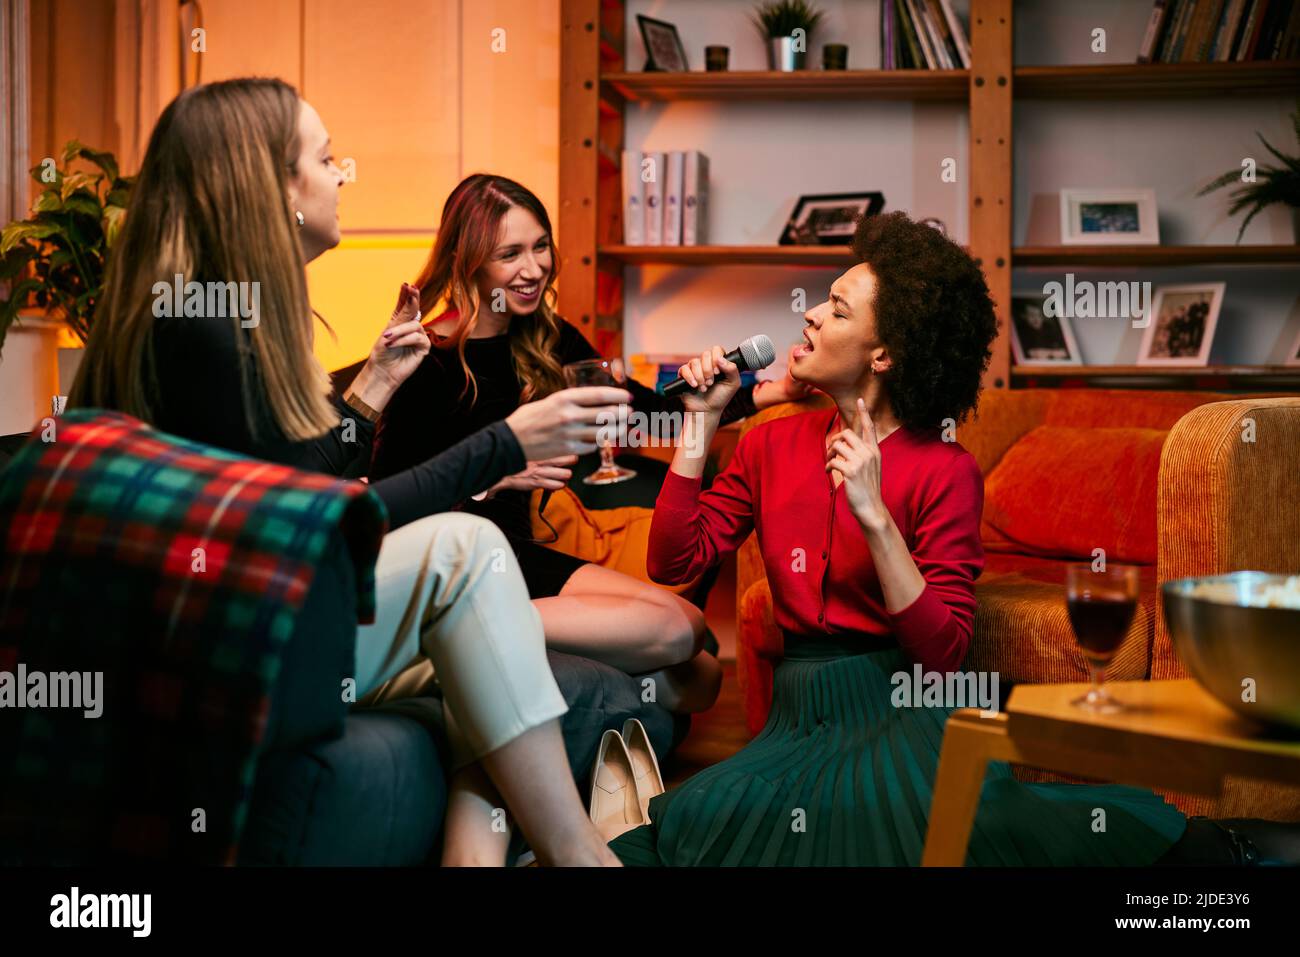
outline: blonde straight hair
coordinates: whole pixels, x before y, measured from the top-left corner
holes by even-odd
[[[477,324],[480,305],[477,277],[495,248],[502,219],[511,208],[521,207],[531,212],[551,240],[552,266],[536,310],[529,316],[511,316],[508,339],[515,369],[521,383],[520,404],[536,400],[564,388],[563,372],[556,351],[560,338],[560,323],[555,311],[556,295],[554,285],[561,264],[549,217],[538,197],[518,182],[499,175],[474,174],[461,181],[446,201],[433,250],[415,285],[420,289],[420,309],[427,316],[433,316],[443,302],[458,313],[456,325],[449,335],[432,343],[436,349],[455,350],[467,381],[460,398],[471,392],[470,406],[477,400],[477,383],[465,357],[465,344]]]
[[[181,274],[185,281],[259,283],[259,322],[247,335],[264,393],[253,395],[248,355],[240,348],[239,373],[251,430],[254,402],[265,402],[284,436],[293,442],[319,436],[339,422],[338,412],[329,400],[330,379],[313,353],[313,325],[303,259],[288,196],[288,179],[296,174],[300,101],[295,88],[277,79],[245,78],[201,85],[183,92],[166,107],[153,131],[120,235],[107,265],[103,296],[97,307],[85,354],[69,396],[69,405],[116,409],[152,423],[155,417],[144,378],[153,315],[154,285]],[[241,337],[240,316],[227,319],[209,317],[187,321],[230,321]]]

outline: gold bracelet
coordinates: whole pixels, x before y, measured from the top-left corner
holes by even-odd
[[[380,417],[381,413],[362,400],[350,387],[343,396],[343,401],[350,407],[369,422],[373,423],[377,422]]]

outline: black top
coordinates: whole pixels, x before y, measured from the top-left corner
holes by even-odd
[[[385,409],[375,434],[371,473],[376,479],[397,474],[412,464],[450,448],[474,432],[500,421],[518,409],[521,386],[510,352],[509,333],[465,340],[465,358],[477,381],[477,400],[471,405],[472,391],[460,396],[466,380],[456,351],[434,348],[398,390]],[[493,520],[512,539],[523,542],[532,538],[528,491],[504,491],[483,502],[466,502],[462,508]],[[668,398],[630,378],[625,386],[633,396],[632,409],[647,414],[684,412],[682,398]],[[599,357],[598,353],[577,329],[561,318],[557,357],[561,365]],[[722,421],[727,423],[754,413],[752,387],[742,388],[723,412]]]
[[[302,469],[356,479],[368,474],[375,427],[336,396],[331,397],[343,421],[315,440],[290,441],[283,435],[265,399],[255,361],[248,363],[253,374],[248,391],[252,403],[246,403],[238,371],[238,355],[241,350],[253,359],[247,332],[226,318],[156,318],[149,338],[158,388],[149,397],[157,429],[242,454]],[[389,473],[371,485],[387,507],[391,529],[451,508],[527,465],[521,448],[507,424],[499,421],[479,432],[468,432],[433,455],[412,460],[409,467]],[[152,381],[146,364],[146,382]]]

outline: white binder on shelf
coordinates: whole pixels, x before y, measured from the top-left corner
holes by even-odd
[[[708,245],[707,213],[708,207],[708,156],[698,151],[688,151],[684,157],[682,219],[682,246]]]
[[[644,198],[644,223],[645,245],[662,245],[664,183],[666,176],[666,161],[665,154],[661,152],[647,152],[643,154],[642,171],[642,179]]]
[[[623,242],[627,245],[645,245],[644,191],[640,173],[642,155],[641,151],[623,150],[622,156],[623,226]]]
[[[683,166],[684,154],[680,151],[673,151],[667,154],[667,170],[664,187],[664,197],[662,241],[663,245],[677,246],[682,244],[683,176]]]

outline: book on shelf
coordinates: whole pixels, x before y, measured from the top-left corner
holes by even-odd
[[[682,246],[706,245],[708,241],[708,157],[700,151],[687,151],[684,160],[684,176],[682,222]]]
[[[622,184],[623,188],[623,242],[627,245],[703,245],[707,243],[708,157],[698,151],[645,152],[625,150],[623,154]]]
[[[1139,63],[1198,63],[1261,60],[1300,60],[1300,3],[1295,0],[1155,0],[1137,58]]]
[[[684,155],[680,150],[666,153],[666,170],[663,200],[663,220],[661,241],[663,245],[680,246],[682,235],[683,186],[683,165]]]
[[[897,59],[894,0],[880,0],[881,28],[881,67],[885,70],[897,69]]]
[[[880,0],[882,69],[947,69],[970,68],[970,48],[965,29],[953,8],[950,0]]]
[[[650,174],[648,178],[643,175],[644,193],[644,224],[645,244],[655,246],[662,244],[664,183],[666,172],[666,158],[664,152],[649,152],[644,154],[643,164]]]
[[[1137,62],[1142,63],[1151,62],[1157,47],[1157,41],[1163,28],[1165,20],[1170,8],[1170,0],[1156,0],[1141,44]]]
[[[969,69],[971,64],[969,42],[966,36],[965,31],[953,8],[950,0],[940,0],[944,17],[948,28],[948,34],[953,44],[962,68]]]
[[[643,245],[645,240],[643,203],[644,199],[643,186],[640,173],[642,156],[640,151],[622,150],[623,236],[623,242],[627,245]]]

